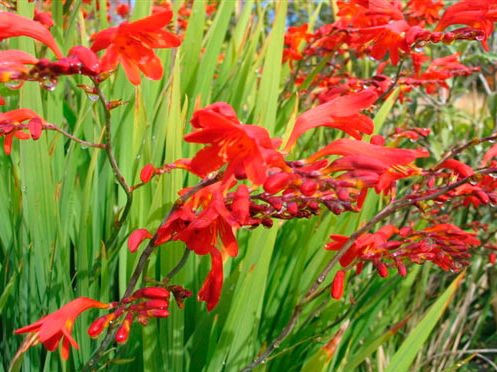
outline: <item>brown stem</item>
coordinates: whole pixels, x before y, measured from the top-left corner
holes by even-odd
[[[130,296],[134,290],[139,278],[143,272],[149,257],[154,251],[156,247],[155,243],[158,237],[158,228],[157,230],[142,253],[139,259],[136,267],[129,281],[126,289],[123,295],[119,306],[122,307],[122,299]],[[183,204],[186,201],[198,191],[218,181],[221,177],[221,173],[217,174],[217,175],[202,181],[198,184],[179,197],[165,216],[161,224],[162,225],[169,220],[173,213],[179,209]],[[81,372],[87,372],[97,364],[108,347],[113,341],[120,322],[116,322],[110,326],[106,335],[99,347],[95,352],[90,360],[82,367]],[[186,262],[189,253],[185,253],[178,264],[165,278],[169,280],[183,267]]]
[[[401,73],[404,60],[402,59],[399,64],[394,81],[391,84],[385,92],[384,92],[378,97],[377,102],[388,96],[393,89],[394,89],[400,78]]]
[[[106,245],[111,250],[117,241],[117,237],[121,229],[129,214],[133,200],[132,188],[127,183],[118,166],[115,155],[112,142],[111,123],[111,115],[110,110],[108,107],[108,103],[103,92],[100,87],[99,83],[93,79],[95,90],[103,107],[105,114],[104,129],[105,127],[105,150],[114,174],[126,195],[127,201],[119,219],[115,222],[113,231],[110,237],[106,243]]]
[[[106,144],[99,144],[85,141],[78,138],[74,136],[62,129],[53,124],[46,124],[45,126],[44,124],[44,129],[48,130],[52,130],[56,131],[60,133],[71,140],[81,144],[82,145],[88,147],[104,149],[106,148]]]
[[[302,312],[305,305],[309,303],[315,298],[323,292],[317,291],[320,285],[323,283],[327,276],[345,253],[360,236],[368,231],[375,225],[387,217],[402,209],[420,202],[434,199],[470,181],[473,176],[468,176],[458,181],[448,185],[431,194],[409,199],[406,198],[400,199],[388,205],[367,223],[351,235],[348,240],[321,272],[315,281],[304,295],[295,308],[289,322],[281,332],[270,344],[264,352],[246,367],[239,372],[248,372],[265,361],[270,354],[280,345],[293,329],[297,323],[299,317]],[[478,174],[493,174],[497,173],[497,168],[492,168],[476,172]]]
[[[472,146],[485,142],[493,141],[497,140],[497,134],[494,134],[489,136],[481,138],[475,138],[467,142],[462,145],[456,147],[451,150],[440,160],[437,163],[433,168],[435,169],[441,164],[445,161],[457,155],[462,152],[466,149]]]

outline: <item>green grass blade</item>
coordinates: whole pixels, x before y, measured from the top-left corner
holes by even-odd
[[[463,272],[457,276],[451,284],[432,306],[420,322],[412,331],[403,343],[399,349],[394,355],[390,363],[384,372],[405,372],[409,371],[411,365],[416,355],[422,348],[424,343],[436,325],[438,321],[450,303],[458,287],[464,276],[465,272]]]

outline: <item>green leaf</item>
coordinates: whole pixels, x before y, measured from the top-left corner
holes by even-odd
[[[394,355],[390,363],[384,372],[406,372],[410,370],[410,367],[415,358],[417,353],[421,350],[425,341],[426,341],[436,325],[438,321],[451,301],[459,285],[465,274],[465,272],[461,272],[451,284],[432,306],[417,326],[412,331],[396,353]]]

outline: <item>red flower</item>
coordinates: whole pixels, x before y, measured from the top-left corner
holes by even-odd
[[[222,247],[231,257],[235,257],[238,252],[238,246],[232,228],[238,228],[239,225],[235,218],[225,206],[223,197],[219,191],[212,192],[212,198],[208,206],[196,217],[189,224],[186,228],[178,232],[174,239],[183,241],[189,249],[200,255],[204,255],[210,252],[212,247],[216,247],[219,236],[222,243]],[[215,186],[219,187],[219,183]]]
[[[11,151],[12,143],[14,137],[24,140],[31,138],[30,134],[19,129],[18,128],[21,122],[31,119],[41,120],[43,124],[43,120],[33,111],[29,109],[24,108],[2,113],[0,113],[0,137],[4,136],[4,150],[7,155],[10,155]],[[28,125],[34,140],[38,138],[41,130],[38,121],[36,125]]]
[[[428,24],[432,24],[436,22],[439,18],[439,12],[444,6],[441,1],[429,0],[410,0],[407,7],[407,13],[410,17],[414,17],[418,18],[424,22]]]
[[[199,151],[192,160],[189,169],[200,177],[204,177],[209,173],[221,168],[224,164],[228,163],[223,179],[223,185],[227,185],[233,176],[243,179],[247,178],[257,185],[263,184],[267,176],[267,171],[270,166],[277,166],[286,168],[282,155],[274,149],[274,141],[270,138],[266,129],[253,125],[246,125],[240,124],[233,109],[227,103],[215,103],[195,112],[191,121],[193,127],[201,129],[185,136],[187,142],[201,143],[210,145]]]
[[[497,156],[497,144],[496,144],[492,146],[485,154],[482,161],[482,166],[486,166],[486,165],[493,157]]]
[[[371,56],[380,61],[385,55],[388,50],[390,53],[390,59],[393,65],[396,66],[399,60],[399,50],[403,50],[407,54],[410,50],[405,38],[405,34],[410,28],[410,27],[405,20],[399,20],[383,25],[360,29],[360,32],[363,36],[362,42],[367,42],[372,41],[374,44],[371,51]]]
[[[221,292],[223,280],[222,257],[227,256],[235,257],[238,253],[238,245],[233,230],[239,227],[238,219],[241,223],[249,217],[248,204],[249,193],[247,187],[240,187],[236,193],[232,207],[233,215],[226,207],[223,196],[220,190],[221,182],[217,182],[197,192],[194,196],[172,215],[170,219],[158,229],[158,237],[155,244],[159,245],[171,240],[179,240],[184,242],[187,248],[200,255],[210,254],[211,258],[211,269],[198,295],[198,300],[207,302],[207,310],[211,311],[218,303]],[[192,211],[200,206],[204,209],[197,215]]]
[[[340,264],[345,267],[351,264],[357,256],[366,257],[373,257],[380,256],[390,248],[388,241],[392,235],[396,234],[398,230],[395,226],[387,224],[381,228],[375,233],[361,235],[344,254],[340,259]],[[334,242],[326,244],[325,249],[339,251],[350,238],[346,236],[332,234],[330,237]]]
[[[393,4],[387,0],[367,0],[362,2],[365,7],[369,10],[366,13],[367,16],[380,16],[387,17],[392,20],[404,20],[404,16],[399,7]]]
[[[61,339],[63,339],[61,354],[62,359],[66,360],[68,358],[71,345],[77,349],[80,348],[71,335],[72,328],[75,320],[82,312],[90,308],[98,308],[105,309],[109,307],[109,304],[102,303],[86,297],[80,297],[68,303],[56,311],[42,318],[36,322],[28,326],[16,330],[15,333],[20,334],[29,332],[32,333],[27,343],[23,344],[23,353],[30,347],[39,343],[43,343],[46,349],[53,352],[57,347]]]
[[[210,311],[216,306],[219,301],[221,293],[223,281],[223,266],[221,253],[215,248],[211,247],[209,253],[211,256],[211,269],[198,294],[198,301],[205,301],[207,305],[207,310]]]
[[[339,129],[343,131],[357,139],[361,139],[361,133],[372,134],[374,125],[371,119],[363,114],[359,114],[360,111],[368,107],[375,102],[378,95],[371,90],[367,90],[354,94],[338,97],[307,111],[298,117],[292,132],[285,147],[285,151],[289,151],[292,146],[302,134],[311,129],[321,126],[325,126]]]
[[[128,4],[124,4],[122,3],[117,6],[115,10],[117,14],[123,18],[127,18],[129,15],[130,7]]]
[[[7,38],[19,36],[27,36],[37,40],[47,45],[59,59],[64,57],[48,29],[38,22],[16,14],[8,12],[0,12],[0,41]]]
[[[482,30],[483,32],[482,44],[485,50],[489,50],[486,40],[492,33],[494,29],[494,23],[497,19],[497,9],[491,0],[463,0],[447,8],[435,30],[435,32],[439,32],[454,24],[462,24],[467,25],[475,29]]]
[[[153,51],[153,48],[168,48],[180,46],[181,42],[177,36],[162,29],[170,22],[172,15],[172,11],[163,11],[131,23],[125,22],[121,23],[118,27],[112,27],[92,35],[93,43],[91,48],[95,53],[103,49],[107,49],[101,61],[101,67],[103,71],[108,71],[114,69],[118,63],[121,63],[130,82],[135,85],[139,84],[141,80],[140,75],[140,69],[144,75],[153,80],[158,80],[162,78],[163,74],[163,67],[161,61]]]
[[[307,42],[312,38],[312,34],[307,33],[308,25],[304,24],[298,27],[289,27],[285,36],[285,46],[288,46],[283,51],[283,63],[290,59],[290,65],[292,68],[292,60],[300,60],[303,58],[302,54],[299,50],[299,46],[300,46],[302,42]]]

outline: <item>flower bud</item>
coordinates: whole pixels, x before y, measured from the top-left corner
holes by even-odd
[[[267,218],[263,218],[261,219],[261,223],[264,227],[271,228],[273,225],[273,220],[269,218],[265,217]]]
[[[129,336],[129,333],[133,319],[133,315],[130,311],[124,320],[122,325],[119,328],[116,334],[115,339],[117,343],[124,343],[128,340]]]
[[[300,188],[301,193],[306,196],[311,196],[315,193],[318,188],[318,184],[315,180],[309,179],[308,180],[304,180],[304,181]]]
[[[331,289],[331,293],[332,297],[338,300],[342,298],[344,285],[345,271],[343,270],[339,270],[335,275],[332,285]]]
[[[43,126],[42,121],[38,118],[32,118],[28,123],[28,129],[30,133],[33,140],[38,140],[41,135],[42,129],[43,131]]]
[[[380,276],[384,278],[388,276],[388,270],[385,264],[386,263],[380,262],[376,264],[376,266],[377,270]]]
[[[147,313],[149,316],[150,317],[161,318],[165,318],[169,316],[170,314],[168,310],[164,309],[151,309],[153,310],[148,310]]]
[[[170,293],[167,289],[160,287],[145,287],[147,288],[142,288],[138,290],[133,293],[132,297],[139,298],[159,299],[164,300],[168,300],[169,298]]]
[[[157,173],[157,169],[151,164],[146,164],[142,169],[140,173],[140,178],[143,183],[145,183],[149,182],[152,177]]]
[[[169,300],[153,299],[142,303],[144,309],[156,309],[165,310],[167,309],[169,305]]]
[[[293,216],[297,215],[298,211],[298,206],[296,202],[288,202],[287,205],[287,210],[289,214]]]
[[[134,231],[133,231],[129,237],[128,240],[128,247],[130,252],[132,253],[136,252],[136,251],[143,240],[152,238],[152,236],[147,229],[138,229]]]
[[[289,173],[281,172],[279,173],[271,174],[267,179],[264,184],[263,187],[265,191],[271,194],[275,194],[284,189],[289,183],[291,179],[291,175]]]
[[[112,313],[113,314],[108,314],[100,317],[95,320],[89,327],[87,332],[90,337],[94,338],[101,334],[102,332],[109,324],[114,318],[114,314]]]
[[[364,264],[362,263],[364,262],[359,262],[358,264],[357,262],[356,269],[356,274],[358,275],[362,272]]]

